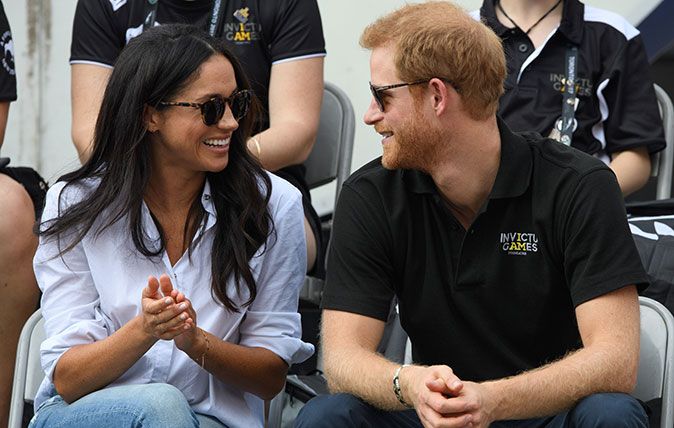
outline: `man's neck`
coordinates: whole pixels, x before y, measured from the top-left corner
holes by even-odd
[[[539,47],[552,30],[558,26],[561,21],[564,2],[563,1],[542,20],[538,22],[547,12],[557,4],[558,0],[498,0],[502,9],[508,17],[506,17],[499,7],[496,7],[496,18],[506,27],[513,27],[512,19],[517,26],[525,32],[529,31],[528,35],[536,48]]]
[[[427,170],[453,213],[466,229],[472,224],[491,191],[497,174],[500,162],[500,136],[495,116],[484,122],[478,122],[453,130],[453,141],[448,145],[450,149],[441,156],[441,160]]]

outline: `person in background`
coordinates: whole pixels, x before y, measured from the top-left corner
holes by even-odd
[[[35,399],[36,414],[30,426],[107,427],[131,426],[154,427],[263,427],[264,403],[282,390],[289,365],[309,358],[314,348],[300,339],[301,327],[297,306],[306,260],[300,191],[283,180],[263,170],[245,146],[255,122],[254,99],[242,67],[221,39],[213,38],[192,25],[172,24],[152,28],[130,42],[118,58],[103,96],[91,155],[81,168],[61,178],[48,193],[33,267],[41,289],[46,338],[41,347],[41,362],[46,375]]]
[[[605,164],[593,157],[535,133],[513,133],[496,114],[507,70],[500,39],[488,28],[448,1],[436,1],[404,6],[369,25],[361,36],[361,46],[371,50],[370,64],[372,100],[363,120],[380,134],[384,155],[359,169],[344,184],[335,213],[325,289],[322,298],[322,336],[324,369],[330,389],[337,394],[315,397],[299,412],[296,427],[559,427],[574,426],[647,427],[648,420],[640,403],[629,394],[636,382],[639,353],[639,308],[636,288],[648,282],[627,225],[622,196],[614,174]],[[399,365],[377,353],[392,299],[397,297],[401,323],[411,340],[413,365]]]
[[[307,249],[307,273],[323,276],[324,259],[319,218],[312,206],[302,164],[311,152],[317,133],[323,90],[323,62],[325,50],[320,16],[316,0],[280,0],[272,2],[257,0],[238,0],[218,2],[211,0],[159,0],[155,2],[144,0],[113,1],[107,0],[79,0],[75,12],[70,60],[72,86],[72,138],[82,161],[86,161],[90,155],[95,123],[104,89],[118,55],[125,44],[151,26],[172,23],[188,23],[197,25],[224,40],[243,64],[256,96],[261,100],[263,111],[247,144],[250,151],[266,169],[274,172],[300,189],[303,195]]]
[[[32,267],[32,260],[37,244],[37,237],[33,232],[33,227],[41,212],[47,187],[45,182],[34,169],[23,167],[9,167],[10,159],[0,157],[0,228],[0,288],[3,292],[3,298],[0,302],[0,340],[3,344],[0,351],[0,427],[7,426],[17,343],[22,328],[26,320],[38,306],[39,292]],[[14,45],[11,30],[1,0],[0,3],[0,148],[2,147],[7,126],[10,103],[17,99],[16,72],[14,58]]]
[[[504,96],[500,99],[499,114],[514,131],[534,131],[550,136],[585,152],[596,156],[609,165],[616,175],[623,194],[627,195],[641,188],[649,179],[651,168],[650,156],[665,148],[664,133],[643,44],[638,30],[616,13],[585,5],[577,0],[485,0],[480,10],[473,12],[473,16],[481,19],[502,39],[507,61],[508,72]]]

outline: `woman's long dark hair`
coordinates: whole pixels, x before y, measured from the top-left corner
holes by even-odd
[[[150,245],[144,232],[142,211],[143,197],[151,175],[150,142],[143,114],[147,106],[157,107],[159,102],[171,99],[193,80],[201,65],[214,55],[223,55],[233,66],[238,89],[251,89],[238,61],[220,40],[211,37],[194,26],[172,24],[154,27],[130,41],[120,54],[106,88],[96,126],[91,158],[81,168],[60,178],[67,183],[59,198],[59,214],[57,218],[41,225],[40,235],[61,237],[65,234],[72,237],[61,251],[61,255],[70,250],[88,233],[99,216],[105,214],[100,227],[96,227],[96,235],[126,216],[134,245],[141,254],[150,257],[160,255],[166,248],[161,226],[157,223],[161,238],[161,248]],[[239,123],[239,127],[230,138],[229,163],[223,171],[207,174],[217,215],[212,252],[212,293],[228,310],[239,311],[238,307],[226,292],[226,282],[233,275],[237,292],[241,295],[243,281],[249,292],[249,298],[242,306],[248,305],[256,298],[257,288],[248,262],[275,231],[268,207],[272,183],[259,164],[248,152],[246,142],[252,131],[257,109],[253,108]],[[82,200],[60,213],[61,199],[67,188],[89,178],[99,179],[99,185]],[[193,235],[205,214],[199,194],[192,205],[185,227],[185,237]]]

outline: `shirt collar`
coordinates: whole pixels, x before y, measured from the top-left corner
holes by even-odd
[[[575,44],[579,45],[582,40],[584,28],[584,4],[577,0],[564,0],[563,4],[562,19],[558,31],[562,34],[570,41]],[[480,15],[499,37],[503,37],[510,29],[505,26],[497,19],[495,9],[495,0],[485,0],[480,9]]]
[[[206,225],[205,230],[207,230],[216,224],[217,215],[211,194],[210,182],[206,179],[201,196],[201,202],[204,209],[208,215],[205,216]],[[160,239],[159,232],[153,220],[148,207],[144,201],[142,207],[142,217],[144,232],[149,242],[152,242],[156,249],[158,248]]]
[[[521,196],[529,188],[532,166],[531,153],[528,144],[524,138],[512,132],[501,118],[497,116],[497,121],[501,143],[500,163],[494,185],[490,193],[489,199],[506,198]],[[403,180],[410,192],[421,194],[438,194],[438,189],[429,174],[415,170],[402,170]]]

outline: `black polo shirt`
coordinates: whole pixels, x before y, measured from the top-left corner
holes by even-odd
[[[14,47],[11,30],[1,0],[0,3],[0,91],[0,102],[5,101],[15,101],[17,98],[17,90],[15,66]]]
[[[398,297],[402,324],[412,341],[414,362],[425,364],[447,364],[463,379],[479,381],[510,376],[559,358],[581,345],[574,308],[586,301],[630,284],[646,285],[647,280],[627,225],[622,196],[613,173],[602,162],[577,150],[533,134],[514,134],[499,120],[501,136],[501,162],[495,183],[483,210],[466,232],[451,213],[429,175],[414,170],[384,170],[378,158],[354,173],[344,185],[335,214],[323,308],[346,311],[385,320],[394,294]]]
[[[561,116],[563,83],[566,75],[566,52],[569,45],[578,46],[577,77],[577,91],[579,102],[575,116],[579,124],[573,135],[572,145],[584,152],[597,155],[607,163],[610,155],[623,150],[644,146],[651,153],[661,150],[665,147],[663,128],[649,72],[647,57],[639,31],[615,13],[582,4],[577,0],[564,0],[562,20],[559,27],[547,42],[536,51],[528,36],[520,28],[508,29],[495,16],[494,0],[485,0],[478,14],[502,39],[507,60],[508,70],[504,96],[500,100],[499,114],[514,131],[535,131],[545,136],[549,135],[556,120]]]

